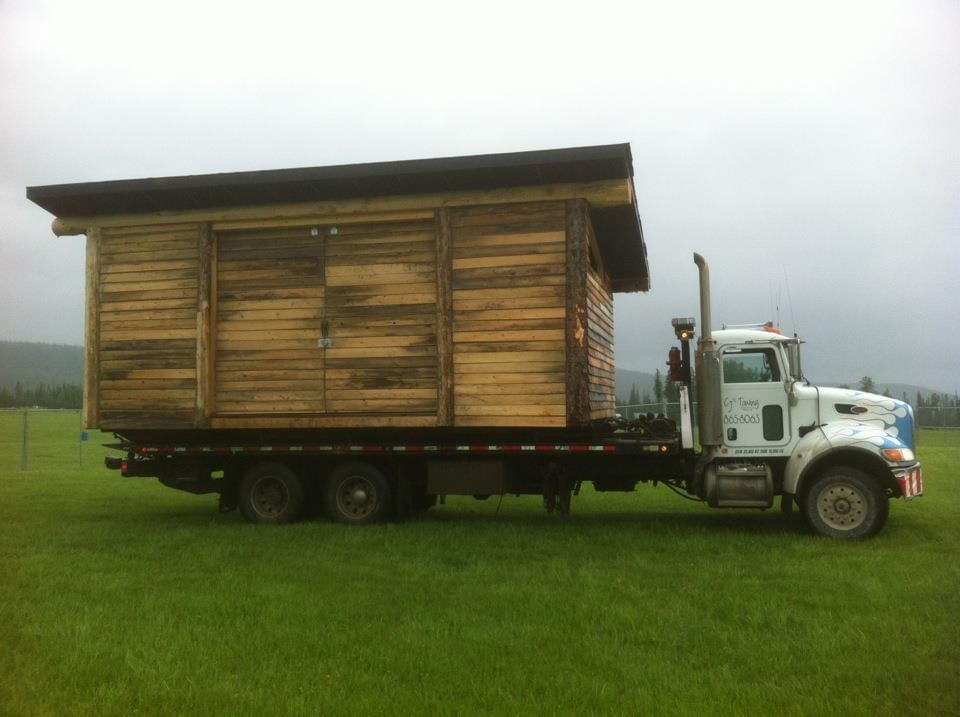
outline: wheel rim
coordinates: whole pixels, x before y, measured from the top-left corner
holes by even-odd
[[[855,529],[866,520],[868,511],[867,498],[858,488],[848,483],[831,483],[823,488],[817,498],[817,508],[818,514],[825,524],[836,530],[847,531]]]
[[[377,495],[375,486],[368,478],[359,476],[349,476],[341,482],[337,492],[337,507],[341,514],[353,519],[362,519],[373,513],[377,506]]]
[[[284,511],[289,502],[289,492],[284,482],[277,477],[267,476],[261,478],[254,484],[252,492],[252,505],[257,514],[266,518],[276,517]]]

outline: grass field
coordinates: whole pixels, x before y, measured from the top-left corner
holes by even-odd
[[[496,501],[452,500],[415,521],[359,529],[316,521],[281,527],[245,525],[236,514],[217,514],[215,497],[176,493],[149,479],[124,479],[100,466],[103,450],[87,443],[83,469],[78,468],[79,417],[72,414],[31,415],[30,470],[20,472],[20,416],[0,413],[0,714],[378,715],[383,714],[614,714],[957,715],[960,703],[960,432],[923,432],[921,447],[927,495],[909,504],[894,502],[888,527],[872,541],[850,544],[809,536],[797,517],[786,519],[777,512],[714,511],[645,485],[633,494],[596,494],[586,487],[568,519],[544,515],[536,499],[506,497],[498,514]]]

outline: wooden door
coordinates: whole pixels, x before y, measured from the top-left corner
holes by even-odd
[[[263,230],[221,232],[216,236],[215,301],[215,411],[218,415],[244,413],[278,414],[287,413],[324,413],[326,409],[324,380],[325,352],[318,344],[326,328],[324,236],[322,231],[311,226]]]
[[[330,345],[325,350],[326,408],[329,414],[390,414],[392,425],[422,425],[422,419],[437,414],[438,392],[436,234],[433,219],[428,220],[345,225],[326,229],[326,304]]]
[[[410,418],[414,426],[437,413],[436,237],[433,220],[406,222],[334,225],[221,233],[217,235],[215,347],[215,414],[344,414],[391,415],[395,426]]]

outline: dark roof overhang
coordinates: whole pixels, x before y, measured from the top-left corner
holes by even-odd
[[[589,147],[345,165],[80,183],[27,187],[27,198],[58,217],[75,217],[179,211],[375,197],[383,197],[622,179],[632,179],[633,169],[629,143]],[[615,291],[636,291],[649,289],[649,274],[642,232],[635,200],[629,205],[592,209],[592,219],[603,259],[612,278]]]

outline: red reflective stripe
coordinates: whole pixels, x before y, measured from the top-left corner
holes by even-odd
[[[922,469],[917,468],[906,474],[898,477],[898,483],[901,490],[901,493],[904,498],[911,498],[923,494],[922,475]]]
[[[156,453],[170,454],[179,453],[244,453],[325,452],[362,453],[403,452],[519,452],[524,451],[547,452],[616,452],[617,446],[609,444],[542,444],[530,445],[526,444],[484,445],[480,444],[460,445],[409,445],[389,446],[365,444],[367,445],[312,445],[228,446],[144,446],[137,449],[141,454]],[[918,472],[909,476],[915,483],[919,483],[919,476]]]

